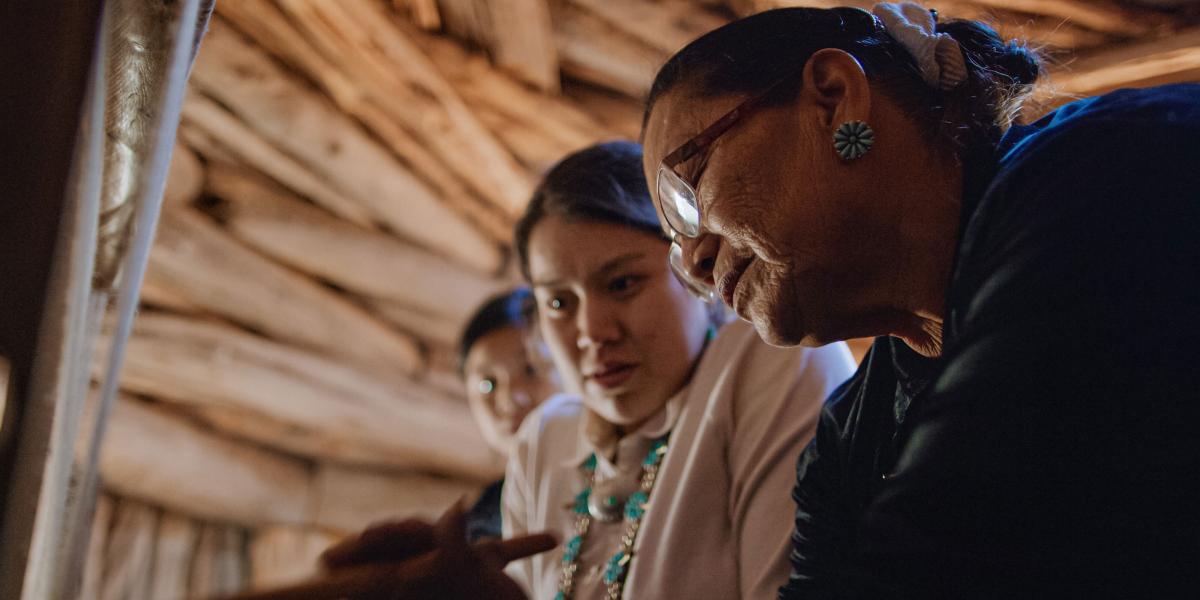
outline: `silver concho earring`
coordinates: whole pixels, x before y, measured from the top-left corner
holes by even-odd
[[[853,160],[861,157],[869,151],[874,142],[874,131],[865,121],[849,121],[838,127],[833,134],[833,144],[836,152],[845,160]]]

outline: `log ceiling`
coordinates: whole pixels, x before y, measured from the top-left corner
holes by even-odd
[[[310,555],[332,535],[362,526],[367,515],[429,514],[500,473],[500,464],[477,434],[456,380],[453,345],[465,318],[481,299],[516,282],[510,231],[540,173],[566,153],[597,141],[638,135],[641,99],[660,63],[689,40],[737,16],[782,5],[871,5],[859,0],[338,0],[221,0],[194,67],[139,317],[129,347],[120,398],[101,464],[109,491],[197,519],[221,520],[251,530],[250,555],[263,560],[239,577],[276,582],[291,556]],[[1024,37],[1051,57],[1051,84],[1057,93],[1087,95],[1122,87],[1200,79],[1200,8],[1163,8],[1113,0],[929,0],[943,15],[988,19],[1007,35]],[[157,535],[221,545],[220,531],[181,525],[132,503],[105,517],[132,525],[108,543],[127,555],[142,552],[144,525],[158,518]]]

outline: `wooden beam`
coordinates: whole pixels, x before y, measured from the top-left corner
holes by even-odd
[[[302,462],[229,440],[197,426],[167,410],[127,396],[121,396],[112,411],[100,459],[100,473],[106,488],[125,497],[135,498],[197,517],[245,524],[251,526],[266,522],[303,523],[307,517],[310,475]]]
[[[619,134],[605,127],[584,109],[562,98],[533,90],[494,68],[483,54],[470,52],[450,39],[408,30],[408,37],[416,42],[477,116],[531,172],[541,174],[567,153],[604,139],[610,139]]]
[[[189,577],[189,569],[193,556],[193,551],[198,541],[199,527],[191,520],[174,513],[164,512],[159,520],[156,536],[155,552],[153,558],[152,577],[146,598],[168,600],[181,600],[188,597]]]
[[[394,24],[395,16],[388,13],[383,6],[370,0],[350,0],[337,3],[307,0],[285,0],[279,4],[300,29],[308,43],[316,46],[327,59],[350,78],[365,97],[407,130],[475,191],[488,199],[510,216],[519,215],[533,183],[505,150],[474,117],[430,63]],[[317,73],[313,78],[320,82],[323,78]]]
[[[665,59],[698,37],[726,23],[726,19],[696,6],[694,2],[683,0],[667,0],[656,2],[646,2],[639,0],[569,0],[574,4],[641,42],[660,51]]]
[[[189,94],[182,108],[184,125],[181,129],[181,135],[189,145],[212,162],[222,162],[242,164],[257,169],[334,214],[348,221],[365,226],[372,225],[375,217],[369,208],[353,200],[345,193],[334,188],[322,177],[273,146],[214,101],[194,92]]]
[[[247,583],[249,571],[249,558],[246,547],[246,531],[226,525],[207,523],[202,526],[190,573],[189,598],[210,598],[232,594],[241,591]]]
[[[153,562],[156,528],[159,516],[158,511],[149,506],[133,501],[122,500],[115,507],[112,525],[104,553],[104,566],[101,577],[99,600],[122,600],[147,597]]]
[[[269,588],[298,582],[319,574],[319,555],[339,540],[336,536],[317,530],[285,526],[268,526],[252,533],[249,548],[251,572],[250,583],[252,588]]]
[[[384,233],[364,229],[334,218],[299,200],[250,172],[218,165],[211,169],[207,183],[209,192],[224,200],[218,214],[228,230],[242,242],[281,262],[347,289],[373,298],[389,300],[416,307],[428,312],[465,320],[483,300],[500,290],[499,282],[466,270],[446,259],[402,242]]]
[[[484,3],[490,9],[493,40],[492,53],[497,64],[540,90],[557,93],[559,86],[559,69],[549,8],[546,0],[490,0]]]
[[[1200,81],[1200,27],[1193,27],[1160,39],[1130,44],[1088,54],[1051,73],[1051,81],[1058,90],[1066,93],[1086,96],[1095,95],[1123,87],[1144,87],[1173,83]]]
[[[393,7],[397,10],[405,10],[409,13],[412,20],[421,28],[427,30],[436,30],[442,28],[442,21],[437,0],[393,0]]]
[[[644,43],[632,37],[610,22],[575,4],[563,4],[555,13],[557,47],[564,73],[580,80],[622,93],[636,100],[642,100],[649,90],[657,70],[669,56],[662,50]]]
[[[1136,12],[1123,9],[1113,3],[1082,0],[969,0],[969,3],[989,8],[1011,11],[1017,11],[1046,17],[1058,22],[1073,23],[1089,29],[1109,34],[1124,36],[1131,36],[1146,33],[1150,26],[1144,21],[1150,19],[1150,13],[1143,11]]]
[[[314,522],[320,527],[347,534],[358,531],[374,522],[411,518],[434,519],[453,503],[461,499],[470,503],[477,499],[482,488],[481,484],[413,474],[400,476],[341,468],[325,465],[317,469],[314,484],[316,507]]]
[[[413,373],[419,372],[422,362],[419,348],[415,341],[388,327],[363,310],[315,282],[283,267],[243,246],[205,217],[191,209],[164,212],[161,218],[146,277],[153,285],[170,290],[190,303],[276,338],[333,356],[367,365]]]
[[[230,108],[267,140],[289,154],[368,209],[380,223],[425,246],[439,250],[468,264],[482,259],[489,264],[497,264],[499,250],[495,244],[440,200],[427,185],[403,168],[388,151],[367,135],[360,127],[318,95],[309,90],[257,48],[236,33],[218,24],[209,32],[192,74],[192,84]],[[405,106],[395,112],[416,112],[414,106]],[[483,171],[488,164],[479,162],[473,167]],[[392,97],[387,100],[397,104],[403,99]]]
[[[410,306],[384,301],[368,301],[373,311],[383,319],[403,330],[422,339],[428,345],[453,347],[457,344],[466,320],[417,310]]]
[[[440,199],[498,242],[507,243],[511,234],[512,218],[471,191],[455,173],[397,121],[343,69],[322,55],[274,4],[263,2],[221,3],[219,12],[232,24],[282,60],[311,79],[327,92],[341,110],[359,120],[373,133],[415,174],[432,187]]]
[[[163,202],[165,206],[177,206],[190,204],[198,198],[202,190],[204,178],[204,168],[196,154],[185,145],[177,143],[174,148],[170,162]]]
[[[486,481],[498,475],[502,467],[481,438],[464,403],[448,400],[410,380],[382,371],[371,373],[295,348],[281,345],[219,324],[163,315],[144,314],[139,317],[129,343],[121,386],[132,392],[191,407],[239,410],[248,418],[229,420],[243,428],[237,434],[267,444],[278,443],[279,432],[264,424],[273,422],[300,442],[287,449],[321,459],[329,448],[353,449],[376,464],[455,475]]]
[[[113,518],[115,500],[107,494],[100,494],[97,499],[93,516],[91,532],[88,540],[83,577],[80,588],[79,600],[98,600],[101,594],[108,538]]]

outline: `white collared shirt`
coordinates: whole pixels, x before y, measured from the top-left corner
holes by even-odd
[[[748,325],[737,321],[726,326],[706,350],[690,383],[644,425],[618,443],[615,466],[598,453],[598,475],[637,467],[645,457],[633,450],[670,431],[669,445],[637,537],[623,596],[626,600],[773,599],[787,576],[794,506],[790,496],[798,456],[813,435],[824,399],[853,372],[854,363],[846,346],[840,343],[818,348],[774,348],[763,343]],[[595,450],[584,434],[587,412],[578,396],[560,395],[547,402],[525,420],[509,460],[502,501],[504,537],[542,531],[556,532],[564,543],[573,536],[575,515],[567,508],[588,482],[580,466]],[[574,582],[576,600],[594,600],[604,598],[603,572],[606,562],[616,550],[625,524],[593,521],[583,545]],[[535,600],[553,600],[562,566],[562,547],[509,565],[507,571]]]

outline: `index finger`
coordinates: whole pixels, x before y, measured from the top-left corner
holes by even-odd
[[[556,536],[548,533],[539,533],[500,540],[491,540],[476,544],[477,551],[490,560],[497,562],[501,566],[509,562],[544,552],[555,548],[559,543]]]

